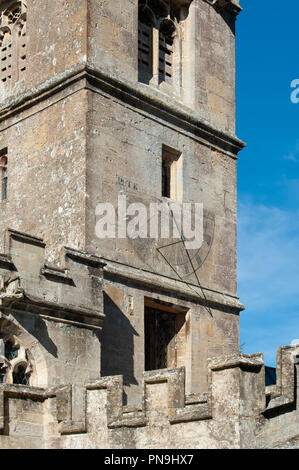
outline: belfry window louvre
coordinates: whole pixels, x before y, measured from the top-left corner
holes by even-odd
[[[139,18],[138,41],[138,53],[139,81],[149,84],[158,85],[164,83],[173,86],[174,72],[174,55],[175,40],[178,40],[179,22],[175,14],[172,10],[170,1],[158,0],[139,0]],[[180,60],[180,54],[176,54],[176,58]],[[177,70],[181,70],[178,65]]]
[[[164,81],[171,84],[172,83],[173,69],[173,44],[174,40],[173,37],[175,29],[171,21],[166,20],[161,24],[159,32],[159,83]]]
[[[27,8],[25,0],[13,1],[1,10],[0,11],[0,81],[5,84],[9,84],[20,80],[26,70],[26,61],[27,55],[26,50],[27,46],[26,29],[26,14]]]
[[[138,50],[139,52],[138,57],[139,69],[143,69],[146,72],[150,74],[152,73],[152,28],[144,24],[139,23],[139,28],[138,32],[139,36],[138,43]]]

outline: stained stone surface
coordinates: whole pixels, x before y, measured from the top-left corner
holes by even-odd
[[[241,8],[237,0],[169,0],[167,7],[176,17],[176,35],[173,40],[173,81],[163,82],[154,74],[149,84],[142,82],[138,62],[138,0],[52,0],[0,1],[1,22],[0,51],[3,65],[0,76],[0,157],[7,157],[8,179],[7,196],[0,204],[0,448],[298,448],[299,419],[297,401],[296,348],[281,348],[278,353],[276,386],[265,388],[264,367],[261,355],[245,356],[239,354],[239,314],[244,308],[237,295],[236,247],[237,221],[237,158],[245,144],[235,136],[235,20]],[[202,203],[204,212],[204,242],[201,249],[187,252],[181,242],[169,248],[167,239],[97,238],[99,203],[117,204],[120,197],[126,197],[127,204],[140,203],[149,211],[151,203],[169,203],[169,198],[162,196],[162,168],[165,151],[175,156],[170,197],[178,203]],[[145,311],[155,309],[162,315],[176,315],[176,330],[167,347],[168,369],[145,372]],[[14,383],[13,370],[23,366],[28,385]],[[17,353],[12,362],[5,357],[5,345],[10,340]],[[156,70],[159,35],[154,30],[152,47]]]

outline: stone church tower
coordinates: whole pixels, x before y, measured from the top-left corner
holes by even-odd
[[[244,309],[237,296],[236,247],[236,177],[237,155],[244,145],[235,135],[235,20],[241,8],[236,0],[0,0],[0,161],[1,165],[0,346],[0,448],[211,447],[280,446],[282,435],[275,418],[284,406],[284,445],[297,446],[299,417],[296,405],[296,348],[281,348],[278,355],[277,384],[265,390],[262,355],[239,355],[239,313]],[[145,225],[151,226],[153,202],[164,210],[173,203],[182,208],[185,203],[203,204],[203,240],[200,247],[188,249],[182,231],[175,242],[166,236],[132,238],[125,232],[134,212],[121,213],[120,205],[145,208]],[[117,209],[110,228],[115,236],[100,238],[101,204]],[[176,224],[176,215],[169,209],[169,221]],[[258,430],[253,423],[261,420]]]

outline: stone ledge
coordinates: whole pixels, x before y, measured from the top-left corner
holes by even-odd
[[[250,355],[242,354],[234,354],[236,355],[229,356],[222,358],[209,360],[208,363],[211,371],[218,371],[235,368],[239,368],[246,371],[258,372],[264,365],[263,358],[263,354],[254,354]]]
[[[189,285],[180,280],[176,280],[172,278],[166,277],[160,274],[153,273],[130,266],[121,264],[103,257],[101,258],[106,264],[103,272],[109,275],[128,280],[131,282],[152,288],[161,291],[170,292],[198,302],[203,305],[231,308],[237,312],[243,311],[245,309],[244,305],[240,303],[239,298],[225,293],[214,291],[203,286],[200,287],[192,284]]]
[[[200,134],[205,139],[210,142],[212,147],[217,145],[233,157],[236,158],[236,154],[247,145],[231,133],[225,131],[215,126],[201,116],[199,112],[190,108],[180,101],[172,98],[161,91],[154,88],[138,82],[135,83],[124,80],[99,66],[96,67],[92,64],[87,64],[86,70],[87,72],[87,80],[92,86],[92,83],[111,92],[115,92],[123,97],[126,101],[131,100],[135,105],[142,104],[143,109],[147,105],[149,113],[152,110],[158,111],[160,118],[166,117],[169,120],[176,120],[181,125],[190,128],[191,132]]]
[[[62,268],[47,266],[45,258],[45,245],[42,239],[9,229],[5,232],[5,247],[8,252],[0,256],[0,304],[3,314],[9,315],[12,311],[26,314],[31,313],[67,323],[71,323],[94,329],[101,329],[102,322],[105,316],[103,312],[103,269],[105,264],[96,256],[69,248],[65,248],[62,253]]]
[[[0,122],[7,119],[11,116],[40,102],[68,87],[74,83],[83,80],[94,83],[98,87],[103,87],[110,92],[121,94],[127,99],[133,100],[135,106],[140,103],[147,106],[149,113],[153,109],[158,110],[160,116],[172,119],[176,119],[179,124],[189,127],[191,132],[201,134],[203,139],[207,139],[212,147],[223,149],[231,157],[236,158],[236,154],[245,147],[245,143],[232,134],[218,128],[202,117],[199,112],[188,107],[183,103],[175,100],[159,91],[138,82],[135,83],[124,80],[114,74],[110,71],[103,69],[99,66],[95,67],[84,63],[78,63],[76,66],[40,84],[34,88],[27,91],[6,99],[0,106]],[[83,88],[88,88],[86,82]]]

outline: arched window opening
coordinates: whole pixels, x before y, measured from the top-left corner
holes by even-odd
[[[177,33],[180,27],[179,21],[180,15],[179,11],[174,11],[172,7],[177,7],[177,3],[172,0],[139,0],[139,21],[138,54],[138,61],[139,81],[156,86],[158,86],[163,83],[172,86],[180,87],[181,77],[176,75],[181,74],[181,64],[176,62],[181,62],[181,56],[178,52],[180,49],[180,41],[181,35]]]
[[[17,366],[16,366],[13,372],[13,384],[19,385],[23,385],[28,386],[29,384],[29,374],[27,374],[27,368],[25,365],[21,364]]]
[[[26,6],[25,1],[13,1],[10,5],[1,11],[0,26],[0,80],[4,83],[10,83],[19,81],[22,77],[26,69]]]
[[[18,352],[16,348],[14,346],[12,342],[12,341],[9,340],[5,342],[5,357],[8,361],[12,361],[12,360],[17,358],[18,356]]]
[[[13,24],[17,22],[19,19],[21,15],[21,9],[19,3],[21,2],[15,2],[17,3],[5,12],[5,13],[8,19],[9,24]]]
[[[29,358],[29,352],[25,349],[23,345],[18,342],[17,338],[13,335],[2,335],[0,332],[0,383],[12,384],[28,386],[30,385],[30,378],[33,371],[32,363]]]
[[[155,18],[153,13],[147,5],[141,4],[139,10],[138,38],[138,59],[139,81],[142,81],[148,84],[153,75],[153,30],[155,23]]]

